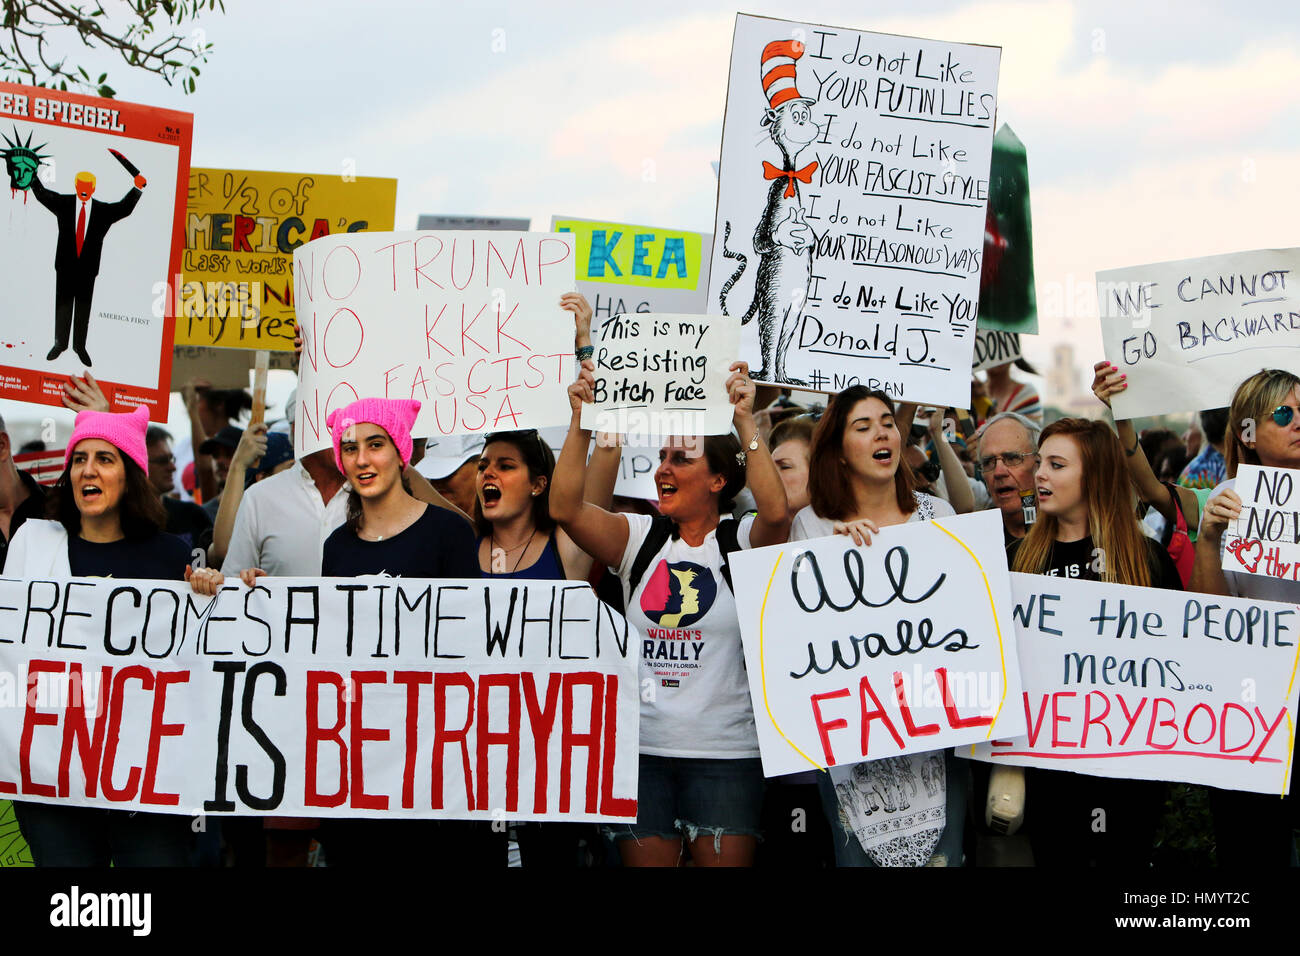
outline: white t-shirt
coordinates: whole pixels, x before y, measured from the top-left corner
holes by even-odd
[[[834,534],[834,520],[818,517],[810,504],[797,513],[792,524],[789,540],[796,541],[828,536]],[[948,502],[922,492],[914,492],[917,506],[908,518],[909,522],[927,520],[955,515],[955,511]]]
[[[651,516],[627,513],[628,541],[617,571],[623,582],[627,621],[642,635],[640,674],[643,688],[640,718],[640,753],[657,756],[730,759],[760,756],[743,654],[735,600],[721,572],[721,552],[714,532],[709,533],[700,547],[691,547],[679,538],[671,538],[648,565],[634,594],[628,592],[627,581],[637,554],[651,529]],[[749,548],[753,515],[741,519],[737,536],[741,548]],[[652,686],[653,696],[644,692]]]
[[[226,575],[234,575],[247,568],[258,567],[273,576],[321,576],[323,542],[337,528],[345,523],[349,485],[345,482],[326,505],[310,475],[299,461],[291,467],[249,487],[241,500],[222,570]]]
[[[1228,592],[1232,596],[1294,604],[1300,603],[1300,582],[1284,580],[1265,575],[1225,570],[1224,574]],[[1235,491],[1235,478],[1226,480],[1215,487],[1211,495],[1211,500],[1226,489]],[[1219,552],[1221,565],[1226,543],[1221,539]],[[1201,519],[1203,523],[1206,508],[1202,508]]]

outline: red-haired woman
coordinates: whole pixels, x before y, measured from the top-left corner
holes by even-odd
[[[1136,516],[1136,500],[1125,469],[1125,452],[1116,435],[1102,422],[1069,417],[1052,423],[1041,433],[1039,447],[1040,465],[1035,475],[1039,517],[1025,536],[1008,547],[1013,571],[1182,591],[1178,572],[1164,547],[1144,535]],[[1165,785],[1158,781],[1124,780],[1075,774],[1067,771],[1032,769],[1026,775],[1026,815],[1037,866],[1145,866],[1149,862],[1155,828],[1163,806]],[[1098,809],[1105,812],[1105,827],[1096,827]]]

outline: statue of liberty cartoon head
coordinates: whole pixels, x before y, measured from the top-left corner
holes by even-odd
[[[37,173],[38,168],[47,157],[38,152],[47,144],[42,144],[35,147],[31,146],[32,137],[30,133],[24,143],[15,126],[13,140],[6,134],[2,134],[8,147],[0,151],[4,158],[6,169],[10,181],[11,191],[28,190]]]

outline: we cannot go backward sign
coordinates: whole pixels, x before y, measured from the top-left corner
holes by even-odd
[[[574,379],[573,316],[559,307],[560,296],[575,289],[573,238],[560,233],[468,232],[361,233],[323,237],[297,249],[294,255],[295,300],[303,338],[296,443],[299,456],[331,445],[325,421],[330,412],[363,397],[414,399],[423,402],[414,434],[430,436],[561,425],[568,422],[567,386]]]

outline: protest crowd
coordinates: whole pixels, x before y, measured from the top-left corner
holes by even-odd
[[[196,377],[181,385],[191,436],[183,441],[88,371],[63,377],[62,403],[78,413],[54,482],[25,473],[0,422],[0,551],[4,564],[0,653],[14,653],[22,692],[37,693],[39,673],[104,672],[105,709],[31,702],[4,712],[0,781],[36,866],[384,867],[420,860],[455,868],[673,867],[1037,866],[1064,869],[1169,866],[1169,846],[1192,833],[1220,866],[1295,866],[1294,653],[1300,577],[1283,559],[1300,540],[1296,511],[1260,512],[1262,488],[1284,509],[1300,464],[1300,389],[1295,312],[1261,328],[1288,346],[1215,371],[1209,363],[1153,372],[1157,333],[1129,335],[1093,367],[1094,418],[1052,416],[1019,352],[982,365],[966,360],[987,300],[978,257],[990,177],[975,168],[867,180],[876,197],[934,203],[976,242],[970,262],[940,266],[917,249],[852,248],[853,265],[939,276],[906,307],[902,289],[833,293],[836,252],[806,200],[816,170],[794,161],[818,130],[799,42],[742,18],[751,111],[725,132],[716,239],[626,239],[618,261],[647,287],[714,255],[710,302],[693,310],[591,302],[566,269],[614,266],[615,230],[473,233],[468,267],[451,231],[329,233],[330,218],[289,220],[298,309],[292,355],[299,382],[280,420],[265,421],[265,378],[252,391]],[[987,86],[962,92],[961,164],[992,153],[996,57],[983,47],[963,73],[924,79]],[[746,202],[734,201],[733,142],[750,139],[757,108],[764,110],[764,179],[753,161]],[[746,268],[740,210],[753,212],[754,303],[742,319],[726,298]],[[1186,665],[1191,644],[1251,658],[1253,681]],[[950,682],[979,649],[995,703],[955,696]],[[1171,391],[1164,373],[1220,407],[1135,408],[1136,396]],[[650,419],[641,494],[624,487],[637,414]],[[76,356],[108,366],[87,306],[77,305]],[[457,269],[491,292],[507,291],[475,329]],[[139,170],[107,245],[146,215]],[[1154,413],[1195,416],[1185,435],[1139,425]],[[1215,347],[1188,327],[1171,334],[1185,352]],[[821,374],[842,358],[883,378]],[[337,361],[349,315],[360,330],[352,357]],[[83,226],[48,225],[81,256]],[[65,351],[72,305],[64,304],[51,361]],[[211,726],[216,743],[183,741],[183,724]],[[235,217],[246,250],[264,220]],[[547,634],[544,651],[524,647],[528,627]],[[830,328],[853,305],[861,330]],[[1097,616],[1050,610],[1089,600]],[[79,586],[105,593],[74,611]],[[670,420],[700,423],[684,434],[656,426]],[[415,338],[382,337],[409,319]],[[832,292],[803,299],[810,278]]]

